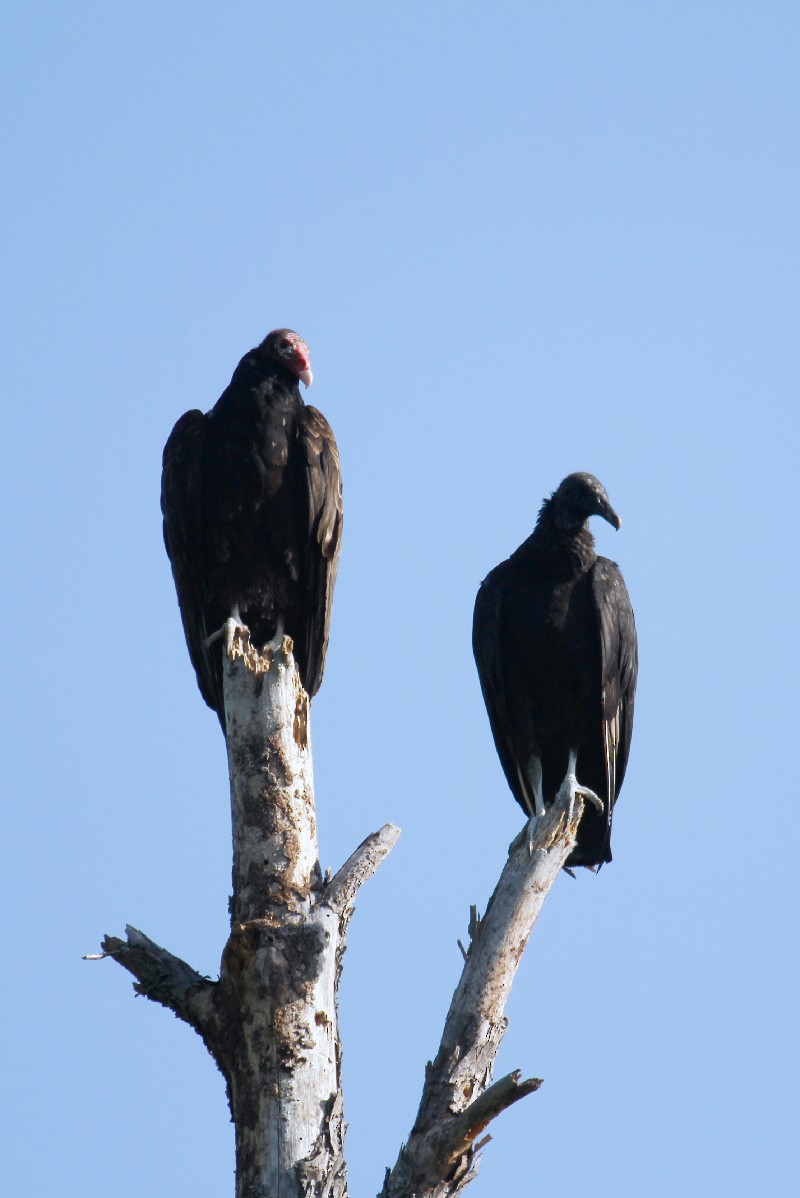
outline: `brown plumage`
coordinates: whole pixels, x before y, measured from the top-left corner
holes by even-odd
[[[227,388],[210,412],[188,411],[178,420],[164,448],[161,498],[166,549],[171,562],[189,654],[203,699],[217,712],[224,730],[221,641],[206,642],[232,616],[248,627],[252,643],[259,648],[286,632],[292,639],[302,682],[310,697],[317,693],[323,676],[342,529],[342,496],[339,457],[333,433],[323,414],[302,401],[298,382],[311,383],[308,348],[295,332],[279,328],[241,359]]]

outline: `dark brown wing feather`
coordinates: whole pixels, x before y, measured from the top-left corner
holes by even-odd
[[[610,830],[612,809],[623,783],[629,754],[633,724],[638,664],[638,647],[633,609],[622,575],[617,564],[603,557],[598,557],[592,573],[593,592],[598,614],[602,659],[602,704],[603,738],[609,801],[608,822]]]
[[[190,410],[178,420],[167,441],[163,455],[161,498],[164,542],[171,563],[189,655],[196,674],[199,688],[206,703],[219,712],[223,709],[217,674],[212,667],[204,642],[209,633],[205,621],[206,600],[204,581],[204,541],[202,517],[202,472],[206,417],[198,410]]]
[[[517,801],[527,813],[528,807],[519,779],[515,756],[509,735],[513,722],[510,715],[501,655],[500,633],[503,587],[498,574],[508,563],[503,563],[488,575],[479,588],[474,607],[472,644],[482,692],[496,749],[509,786]]]
[[[330,426],[324,416],[314,407],[305,405],[298,420],[298,432],[303,455],[309,508],[309,534],[305,554],[306,601],[305,660],[302,671],[309,696],[316,695],[322,680],[329,636],[333,593],[338,565],[343,523],[342,485],[338,449]]]

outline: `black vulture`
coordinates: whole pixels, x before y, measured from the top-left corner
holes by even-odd
[[[307,345],[295,332],[278,328],[241,359],[226,390],[208,414],[192,409],[178,420],[164,448],[161,499],[164,539],[174,578],[188,650],[202,696],[225,728],[222,686],[222,638],[214,636],[229,618],[247,626],[254,647],[277,646],[285,633],[291,637],[302,683],[310,697],[317,693],[323,676],[342,529],[342,496],[339,457],[334,435],[324,415],[301,399],[299,381],[310,387],[312,379]]]
[[[587,795],[576,844],[566,864],[594,867],[611,860],[610,836],[613,808],[624,779],[631,741],[637,673],[637,640],[632,606],[618,565],[597,555],[587,518],[598,514],[618,530],[621,523],[599,481],[588,473],[570,474],[542,505],[534,531],[509,558],[492,570],[478,589],[473,618],[473,649],[496,748],[511,791],[529,817],[539,817],[563,788]]]

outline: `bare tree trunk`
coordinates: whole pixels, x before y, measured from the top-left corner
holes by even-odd
[[[126,940],[106,936],[102,955],[114,957],[137,978],[135,990],[166,1006],[197,1030],[224,1075],[236,1134],[236,1198],[343,1198],[347,1195],[337,991],[346,934],[356,892],[392,848],[400,832],[390,824],[368,837],[332,879],[322,878],[318,862],[308,705],[287,639],[276,653],[261,657],[237,631],[228,635],[224,682],[233,834],[233,886],[230,935],[223,952],[219,980],[212,982],[129,926]],[[539,823],[531,840],[522,835],[515,843],[483,920],[470,919],[471,942],[434,1063],[429,1063],[418,1117],[393,1169],[387,1172],[381,1198],[442,1198],[459,1193],[476,1172],[479,1135],[495,1116],[541,1084],[536,1078],[521,1082],[516,1072],[490,1085],[495,1054],[507,1026],[503,1011],[516,967],[544,898],[573,846],[581,804],[573,812],[553,808]]]
[[[235,634],[225,662],[224,686],[233,832],[233,887],[231,929],[220,978],[231,1041],[225,1049],[236,1138],[237,1198],[265,1198],[272,1193],[294,1198],[308,1192],[305,1175],[310,1168],[320,1177],[337,1177],[330,1193],[345,1194],[340,1066],[335,985],[340,920],[324,900],[318,859],[307,697],[286,646],[268,664]]]
[[[198,1030],[225,1078],[236,1137],[236,1198],[305,1198],[310,1195],[343,1198],[347,1192],[343,1147],[344,1125],[341,1090],[341,1051],[337,1013],[337,984],[355,892],[391,849],[399,833],[391,824],[366,839],[332,880],[322,878],[318,862],[308,703],[287,639],[275,654],[261,657],[237,631],[228,637],[224,687],[232,814],[233,870],[230,936],[223,952],[219,982],[210,982],[134,929],[127,928],[127,941],[106,936],[102,948],[138,977],[137,990],[168,1007]]]

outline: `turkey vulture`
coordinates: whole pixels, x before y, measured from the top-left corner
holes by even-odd
[[[241,359],[226,390],[208,414],[193,409],[179,418],[164,448],[161,499],[164,539],[174,578],[188,650],[203,700],[217,712],[224,731],[221,637],[213,637],[230,617],[247,626],[253,646],[277,645],[285,632],[292,638],[301,680],[309,696],[315,695],[322,681],[342,530],[342,499],[339,457],[333,433],[323,414],[301,400],[299,381],[310,387],[312,376],[306,343],[290,329],[277,329]]]
[[[597,555],[587,521],[591,515],[600,515],[618,530],[621,523],[599,481],[587,472],[568,475],[542,506],[533,532],[508,559],[491,571],[479,588],[473,618],[473,650],[496,748],[511,791],[529,817],[540,816],[563,787],[588,795],[575,844],[567,864],[594,867],[611,860],[610,838],[613,807],[622,785],[630,748],[637,674],[637,643],[633,610],[620,570],[614,562]]]

